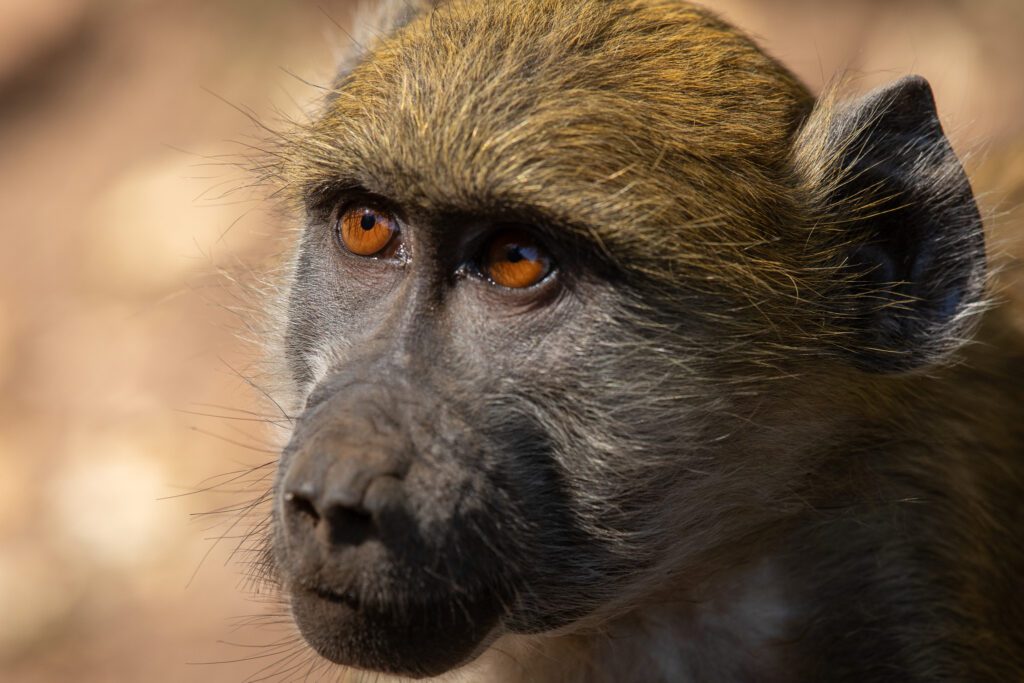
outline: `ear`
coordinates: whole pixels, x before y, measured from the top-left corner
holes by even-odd
[[[336,98],[339,90],[349,75],[377,46],[381,41],[389,37],[421,15],[431,11],[443,2],[443,0],[371,0],[367,2],[360,2],[357,9],[350,38],[351,42],[338,63],[332,87],[325,98],[325,104],[330,105]]]
[[[365,30],[379,34],[390,34],[406,25],[418,16],[430,11],[435,7],[440,4],[441,0],[377,0],[373,5],[372,10],[361,17],[366,24]]]
[[[392,35],[421,15],[428,13],[441,4],[444,0],[361,0],[357,8],[350,37],[352,43],[348,53],[342,58],[335,81],[336,85],[384,39]]]
[[[854,102],[839,106],[828,116],[814,116],[808,125],[824,129],[810,132],[817,142],[819,158],[832,160],[833,171],[822,174],[827,214],[837,235],[835,245],[840,261],[839,316],[853,343],[847,349],[860,367],[881,372],[910,370],[939,361],[969,333],[971,320],[984,294],[985,254],[982,224],[970,184],[940,125],[930,85],[922,77],[910,76],[879,89]]]

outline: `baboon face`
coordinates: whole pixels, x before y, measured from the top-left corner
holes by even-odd
[[[361,668],[417,676],[441,673],[469,660],[502,633],[533,633],[609,616],[653,594],[659,583],[697,581],[706,562],[742,545],[807,498],[795,483],[808,466],[799,444],[815,438],[792,419],[802,413],[800,399],[781,378],[807,367],[850,367],[872,363],[849,349],[877,325],[857,274],[891,264],[928,263],[902,253],[904,241],[872,241],[870,226],[830,230],[825,208],[800,202],[842,200],[807,156],[842,160],[841,144],[823,128],[800,149],[796,138],[812,102],[801,86],[743,37],[703,12],[675,3],[535,0],[521,3],[451,2],[377,42],[339,82],[323,115],[281,152],[289,184],[297,189],[307,214],[288,298],[286,356],[302,413],[280,462],[274,508],[273,555],[300,631],[324,658]],[[958,308],[917,310],[913,330],[936,328]],[[826,126],[865,130],[839,115],[819,124]],[[788,424],[785,444],[771,428]],[[806,147],[832,145],[816,157]]]

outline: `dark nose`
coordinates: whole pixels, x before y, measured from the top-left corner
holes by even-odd
[[[358,545],[380,534],[383,518],[402,501],[402,468],[396,445],[361,441],[355,435],[334,433],[315,437],[295,453],[283,482],[283,512],[288,533],[296,541],[302,542],[315,539],[317,543],[330,547]]]

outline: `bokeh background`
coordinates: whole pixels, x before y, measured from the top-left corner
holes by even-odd
[[[287,627],[254,617],[269,609],[242,591],[244,557],[231,554],[246,526],[231,526],[232,514],[208,514],[245,504],[261,492],[260,472],[233,482],[230,474],[274,460],[273,443],[264,419],[275,412],[248,381],[256,351],[243,340],[249,300],[231,280],[254,278],[282,254],[287,220],[231,161],[263,137],[252,115],[272,126],[312,110],[346,41],[354,7],[344,0],[0,0],[0,681],[236,681],[295,677]],[[815,89],[844,72],[860,90],[914,71],[931,79],[953,145],[968,158],[968,169],[989,215],[990,241],[1001,261],[1024,253],[1024,228],[1017,208],[1024,200],[1024,0],[711,0],[707,4],[749,31]],[[1024,279],[1010,267],[1000,282],[1000,295],[1024,301]]]

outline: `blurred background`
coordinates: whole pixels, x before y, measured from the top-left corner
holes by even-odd
[[[248,112],[272,126],[312,110],[345,42],[354,7],[344,0],[0,0],[0,681],[237,681],[292,677],[288,627],[250,618],[269,611],[242,591],[245,557],[231,554],[247,526],[232,526],[233,514],[209,514],[245,504],[263,492],[265,469],[231,482],[232,475],[274,460],[272,436],[262,419],[275,411],[246,380],[258,353],[244,342],[245,296],[229,280],[253,278],[284,252],[286,219],[223,155],[237,155],[262,136]],[[711,0],[707,4],[745,29],[815,89],[840,72],[852,75],[859,90],[915,71],[932,81],[945,124],[989,214],[990,241],[1000,259],[1024,255],[1024,223],[1016,209],[1024,200],[1024,0]],[[1008,269],[1000,285],[1001,295],[1024,302],[1024,278]]]

